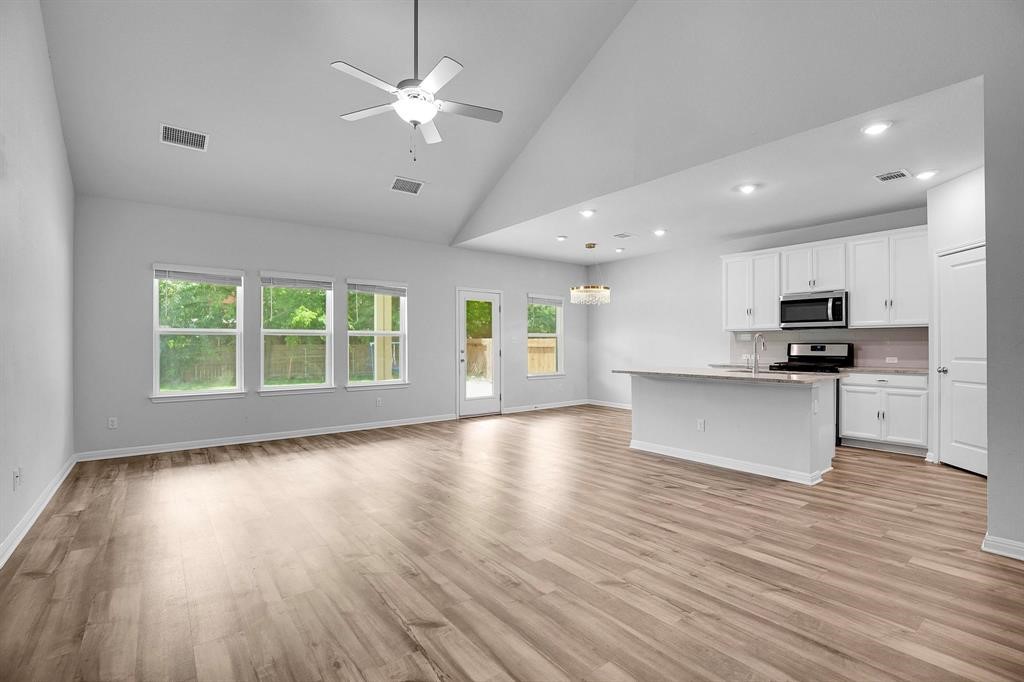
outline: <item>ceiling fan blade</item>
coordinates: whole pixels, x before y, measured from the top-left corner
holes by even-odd
[[[434,122],[432,121],[420,125],[419,128],[426,143],[431,144],[442,142],[442,138],[439,133]]]
[[[449,101],[441,101],[441,111],[478,119],[495,123],[501,122],[503,111],[478,106]]]
[[[369,84],[393,94],[397,92],[397,88],[380,79],[353,66],[342,61],[331,62],[332,67],[341,72],[355,77]]]
[[[380,114],[385,112],[394,110],[393,105],[389,103],[390,104],[383,104],[351,112],[341,115],[341,118],[348,121],[354,121]]]
[[[444,56],[427,76],[422,81],[419,87],[434,95],[463,69],[462,65],[449,57]]]

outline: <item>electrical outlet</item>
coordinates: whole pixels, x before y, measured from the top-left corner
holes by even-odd
[[[378,397],[376,400],[376,407],[380,408],[381,407],[383,406],[383,398]]]
[[[697,422],[697,431],[700,432],[705,432],[706,430],[706,420],[704,419],[698,419]]]
[[[118,429],[118,417],[112,416],[107,418],[107,428],[113,430]]]
[[[898,357],[892,356],[887,356],[884,361],[888,364],[896,364],[898,361]]]
[[[745,361],[748,361],[752,359],[752,354],[746,353],[744,355],[743,353],[741,359]]]

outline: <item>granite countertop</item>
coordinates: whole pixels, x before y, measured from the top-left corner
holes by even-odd
[[[867,373],[913,375],[924,376],[929,374],[928,368],[900,367],[894,367],[892,366],[880,367],[855,366],[842,369],[842,374]],[[741,363],[711,363],[708,367],[719,369],[748,369],[747,366]],[[768,371],[768,365],[760,364],[759,367],[760,371]]]
[[[730,381],[746,383],[767,384],[811,385],[817,383],[837,380],[842,374],[810,373],[793,373],[761,371],[755,375],[750,371],[737,368],[660,368],[658,369],[615,369],[611,373],[626,374],[656,378]]]

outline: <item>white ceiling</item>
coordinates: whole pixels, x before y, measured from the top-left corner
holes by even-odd
[[[984,164],[982,79],[976,78],[881,108],[559,210],[462,242],[460,246],[574,263],[607,262],[706,242],[786,230],[925,205],[926,189]],[[928,181],[909,179],[880,184],[873,175],[895,169],[922,170],[937,169],[940,173]],[[879,137],[866,137],[859,129],[873,120],[892,120],[896,125]],[[761,189],[747,196],[733,190],[742,183],[761,183]],[[599,242],[596,257],[582,247],[587,240]],[[584,207],[598,210],[589,220],[577,212]],[[611,236],[623,231],[637,236],[622,241]],[[651,232],[658,227],[668,230],[664,237],[655,237]],[[570,237],[562,243],[554,238],[559,234]],[[625,253],[614,254],[615,247],[625,247]]]
[[[76,192],[378,233],[447,244],[515,158],[631,6],[632,0],[525,2],[518,0],[423,1],[420,8],[420,77],[445,54],[463,63],[465,70],[443,90],[442,97],[505,110],[499,125],[443,114],[436,121],[445,142],[438,145],[417,144],[418,162],[411,163],[408,127],[392,114],[352,123],[341,121],[338,114],[388,101],[388,95],[328,67],[331,61],[342,59],[392,83],[412,76],[412,2],[301,2],[296,0],[251,2],[114,2],[103,0],[43,0],[44,19]],[[209,133],[209,150],[203,154],[158,143],[162,122]],[[420,197],[401,196],[388,189],[395,174],[427,181]]]

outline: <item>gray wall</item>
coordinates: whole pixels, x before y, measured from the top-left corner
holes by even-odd
[[[335,427],[384,421],[450,415],[456,411],[455,289],[458,285],[504,291],[504,407],[509,408],[587,399],[586,309],[568,304],[565,309],[566,377],[531,381],[526,378],[526,293],[567,295],[568,288],[583,277],[583,267],[456,249],[444,246],[336,230],[93,197],[79,197],[76,222],[76,449],[85,452]],[[260,269],[334,276],[340,285],[348,277],[407,282],[409,286],[409,387],[348,392],[340,386],[335,393],[264,397],[256,394],[259,372],[259,288],[253,284]],[[246,388],[250,391],[246,398],[155,404],[148,399],[152,389],[152,263],[156,262],[245,269],[247,276],[244,323]],[[345,345],[343,314],[336,314],[335,357],[339,384],[343,384]],[[118,416],[119,429],[106,429],[107,416]]]
[[[39,5],[34,2],[0,2],[0,302],[0,540],[22,531],[18,526],[62,470],[72,453],[72,261],[74,194],[68,166]],[[11,471],[20,465],[24,479],[19,489],[13,491]],[[5,559],[9,542],[0,543],[0,563]]]
[[[787,245],[925,224],[925,208],[919,208],[733,241],[702,244],[665,253],[590,268],[589,279],[598,279],[612,287],[612,304],[591,310],[589,323],[590,365],[589,373],[590,397],[595,400],[620,404],[630,403],[628,376],[610,374],[613,368],[684,366],[703,366],[712,362],[727,362],[730,357],[730,335],[722,330],[721,275],[720,255],[729,253]]]

